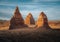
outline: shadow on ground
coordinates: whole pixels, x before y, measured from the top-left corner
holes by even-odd
[[[26,28],[24,29],[20,29],[10,30],[0,31],[0,42],[60,42],[60,30],[56,30],[48,29],[40,28],[34,29],[28,28],[30,29]]]

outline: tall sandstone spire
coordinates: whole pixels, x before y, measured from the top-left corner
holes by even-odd
[[[41,12],[36,23],[37,27],[45,27],[49,28],[48,21],[47,17],[44,12]]]
[[[9,29],[13,29],[23,27],[25,27],[24,21],[20,12],[19,11],[18,5],[15,10],[14,14],[10,21],[10,25]]]
[[[29,13],[26,18],[25,21],[26,26],[27,25],[31,25],[35,24],[35,21],[31,13]]]

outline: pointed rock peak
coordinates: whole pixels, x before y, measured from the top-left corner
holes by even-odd
[[[46,16],[44,12],[41,12],[40,15],[45,16]]]
[[[41,12],[41,14],[44,14],[44,12]]]
[[[41,12],[39,16],[39,18],[47,18],[47,17],[44,12]]]
[[[29,15],[32,15],[30,12]]]
[[[49,27],[48,23],[48,19],[46,15],[45,16],[44,12],[41,12],[36,23],[37,27]]]
[[[25,24],[29,25],[34,24],[35,24],[35,21],[31,13],[29,13],[26,18],[25,20]]]
[[[16,14],[20,14],[18,6],[17,5],[14,13],[16,16]]]
[[[18,7],[16,7],[14,14],[10,21],[10,29],[19,28],[27,26],[24,24],[24,20],[20,12],[19,11]]]
[[[20,14],[19,9],[17,5],[14,13],[14,17],[22,17],[21,12]]]
[[[16,11],[18,8],[18,6],[16,6]]]
[[[30,13],[27,15],[30,17],[32,17],[32,14]]]
[[[15,12],[19,11],[19,9],[17,5],[15,11]]]

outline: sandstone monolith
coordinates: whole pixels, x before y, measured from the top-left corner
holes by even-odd
[[[31,13],[29,13],[26,18],[25,20],[25,24],[28,25],[34,25],[35,23],[35,21]]]
[[[24,24],[24,20],[20,12],[19,11],[18,5],[15,10],[14,14],[10,21],[10,25],[9,29],[21,28],[27,26]]]
[[[39,16],[37,21],[36,22],[36,26],[39,27],[44,27],[49,28],[48,21],[47,17],[44,12],[41,12]]]

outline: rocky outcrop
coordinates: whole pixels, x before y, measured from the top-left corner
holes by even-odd
[[[14,14],[10,21],[10,25],[9,29],[12,29],[24,27],[26,26],[24,23],[23,17],[22,16],[20,12],[19,13],[18,5],[15,10]]]
[[[29,13],[26,18],[25,21],[26,26],[27,25],[31,25],[35,24],[35,21],[31,13]]]
[[[10,21],[10,24],[9,29],[13,29],[22,28],[30,26],[30,28],[33,24],[35,27],[39,28],[40,27],[45,27],[43,28],[47,27],[45,28],[50,28],[48,24],[48,20],[46,14],[45,16],[44,12],[40,12],[42,13],[40,14],[37,21],[36,22],[35,24],[35,21],[31,13],[28,14],[25,20],[25,22],[20,12],[19,11],[18,5],[15,10],[14,14]],[[36,24],[36,26],[34,25]]]
[[[39,16],[37,21],[36,22],[36,26],[39,27],[45,27],[49,28],[48,21],[47,17],[44,12],[41,12]]]

